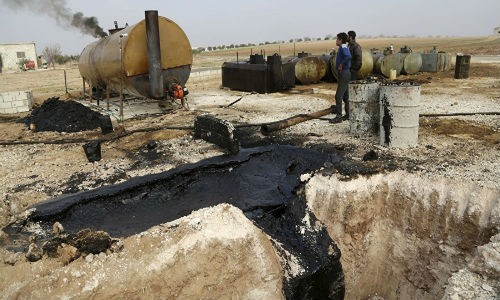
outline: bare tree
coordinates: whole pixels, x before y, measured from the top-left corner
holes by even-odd
[[[48,65],[52,65],[53,69],[55,66],[56,60],[59,55],[60,57],[62,53],[60,45],[56,44],[52,44],[54,45],[49,45],[44,48],[42,52],[42,54],[44,57]]]

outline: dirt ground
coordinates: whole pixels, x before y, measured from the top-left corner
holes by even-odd
[[[346,298],[395,299],[406,295],[421,299],[493,299],[500,295],[500,249],[498,242],[500,178],[500,64],[471,64],[470,79],[458,80],[453,78],[453,69],[443,73],[422,73],[407,78],[428,81],[421,86],[420,114],[444,114],[497,112],[491,115],[480,114],[464,116],[420,117],[418,146],[406,149],[380,147],[377,136],[354,136],[349,133],[349,122],[330,124],[326,118],[308,121],[264,137],[253,126],[239,133],[242,146],[247,147],[273,143],[289,144],[341,155],[352,162],[365,165],[380,174],[372,179],[342,170],[326,176],[314,175],[308,187],[309,205],[341,248],[346,279]],[[69,260],[65,254],[56,259],[46,257],[36,262],[28,262],[22,253],[8,252],[3,246],[0,250],[0,298],[77,298],[282,299],[282,271],[272,241],[237,209],[227,204],[192,212],[188,217],[152,228],[145,232],[119,241],[119,249]],[[176,110],[167,114],[115,123],[116,132],[109,136],[144,128],[183,127],[187,130],[165,129],[134,133],[102,143],[102,161],[88,163],[82,148],[82,142],[56,143],[67,139],[95,139],[102,136],[99,130],[75,133],[33,132],[18,120],[28,114],[0,115],[0,228],[17,220],[28,207],[43,200],[122,182],[134,177],[162,172],[179,166],[226,153],[222,148],[192,137],[192,128],[196,115],[208,113],[238,125],[265,123],[327,108],[334,103],[335,82],[301,86],[283,93],[246,95],[241,101],[229,108],[221,108],[247,93],[220,89],[220,76],[188,81],[190,110]],[[345,195],[342,191],[354,193],[358,189],[383,200],[392,194],[403,195],[399,199],[412,199],[411,191],[421,192],[426,195],[447,191],[446,203],[464,203],[458,195],[467,194],[479,208],[450,204],[451,211],[471,211],[485,217],[466,222],[472,234],[484,233],[481,228],[491,228],[479,244],[463,247],[438,242],[460,234],[440,231],[441,236],[428,240],[429,231],[424,225],[432,219],[427,208],[411,216],[421,221],[404,225],[382,213],[390,202],[374,201],[372,197],[351,196],[351,208],[333,208]],[[81,79],[76,68],[67,69],[68,94],[64,85],[64,71],[59,69],[0,75],[0,91],[32,89],[37,105],[53,95],[71,99],[81,96]],[[417,266],[423,272],[435,263],[446,270],[420,276],[418,272],[409,272],[409,268]],[[389,214],[401,214],[414,208],[413,204],[388,209]],[[336,195],[321,196],[319,185],[339,190]],[[421,191],[397,186],[403,177],[407,186],[428,186],[429,190]],[[400,285],[384,284],[384,274],[389,274],[391,279],[403,278]],[[363,155],[373,150],[378,158],[373,161],[363,162]],[[386,251],[392,252],[369,264],[363,258],[373,258]],[[416,264],[423,252],[430,256],[426,263]],[[423,196],[414,201],[425,208],[428,199]],[[146,146],[151,141],[157,141],[157,146],[153,151]],[[417,255],[410,264],[405,259],[405,254]],[[209,56],[195,61],[200,67]],[[460,192],[460,186],[471,186],[466,192]],[[332,222],[338,216],[342,228]],[[375,272],[378,278],[367,286]],[[0,245],[8,238],[0,234]],[[487,46],[489,54],[498,50]],[[445,214],[435,217],[451,220]],[[69,245],[63,252],[72,253]],[[483,197],[486,190],[493,196]],[[428,40],[422,47],[434,44]],[[374,217],[370,211],[382,214]],[[488,206],[482,202],[488,197]],[[381,260],[393,262],[394,266]]]

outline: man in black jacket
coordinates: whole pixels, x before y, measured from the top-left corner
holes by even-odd
[[[361,68],[362,64],[362,51],[361,46],[357,43],[355,39],[357,34],[353,31],[349,31],[348,34],[348,40],[349,44],[348,45],[351,55],[352,59],[351,60],[351,70],[350,68],[351,74],[351,80],[358,80],[359,78],[359,72]]]

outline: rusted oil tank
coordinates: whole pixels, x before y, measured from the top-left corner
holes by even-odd
[[[384,56],[381,61],[380,68],[381,75],[382,74],[387,77],[390,77],[390,70],[392,69],[396,71],[396,75],[400,75],[403,68],[403,55],[399,53]]]
[[[422,65],[422,55],[419,53],[400,53],[403,57],[403,68],[401,72],[403,74],[410,75],[418,73],[421,69]]]
[[[324,54],[318,57],[326,63],[326,71],[325,76],[321,79],[328,82],[332,82],[336,79],[335,78],[332,71],[331,65],[331,61],[333,57],[332,55],[328,54]]]
[[[142,20],[136,24],[114,33],[107,37],[94,42],[86,46],[80,55],[79,64],[80,74],[85,81],[94,87],[99,86],[103,87],[109,86],[112,91],[120,91],[121,80],[123,77],[123,89],[124,93],[151,98],[159,98],[151,94],[150,70],[148,60],[148,40],[146,30],[146,20]],[[177,83],[184,86],[189,77],[192,63],[192,51],[190,43],[184,31],[173,21],[158,15],[159,46],[160,50],[158,54],[160,61],[156,63],[164,86],[165,87],[172,83]]]
[[[326,62],[320,58],[316,56],[308,56],[304,57],[291,58],[289,61],[295,65],[295,77],[297,82],[301,84],[305,84],[318,83],[326,75],[327,69]]]
[[[359,79],[364,79],[368,74],[372,74],[374,71],[374,58],[372,55],[371,51],[368,49],[362,49],[362,65],[358,75],[359,75]],[[336,68],[336,53],[332,58],[330,62],[332,71],[336,80],[338,77],[338,72]]]

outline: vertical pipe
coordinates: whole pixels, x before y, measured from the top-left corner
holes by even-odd
[[[237,54],[237,65],[239,62],[239,55],[238,50],[236,54]]]
[[[120,120],[123,121],[123,79],[124,75],[123,58],[123,39],[124,35],[120,35],[120,64],[121,68],[120,77],[120,109],[119,113],[120,117]]]
[[[295,41],[293,44],[293,50],[294,48],[293,53],[294,58],[296,54],[295,43]]]
[[[68,94],[67,84],[66,71],[65,69],[64,71],[64,76],[65,90],[66,94]]]
[[[84,100],[86,95],[85,78],[82,78],[83,86],[83,95],[82,99]]]
[[[161,64],[161,56],[160,41],[159,32],[158,11],[145,11],[146,32],[147,40],[147,50],[148,56],[149,74],[150,90],[152,98],[157,99],[162,99],[164,96],[164,92],[162,71]]]
[[[109,104],[110,96],[109,83],[110,83],[108,79],[108,82],[106,86],[106,109],[109,110]]]
[[[90,102],[92,102],[93,98],[92,99],[93,93],[93,86],[91,81],[89,84],[89,94]]]

